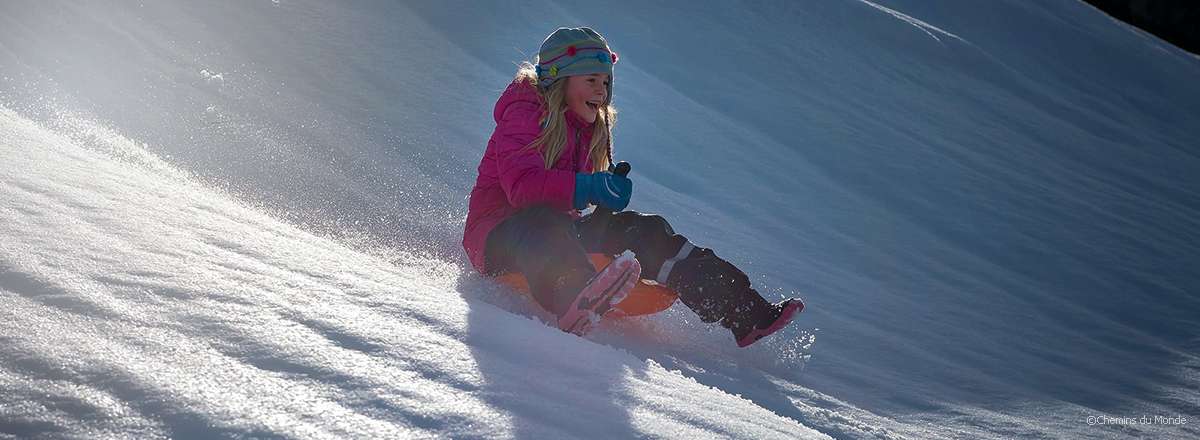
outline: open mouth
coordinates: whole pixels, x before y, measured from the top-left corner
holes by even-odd
[[[600,103],[596,101],[588,101],[587,100],[586,105],[593,110],[598,110]]]

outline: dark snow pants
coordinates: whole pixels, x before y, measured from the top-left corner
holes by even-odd
[[[771,306],[750,286],[749,277],[731,264],[715,255],[711,249],[695,246],[685,237],[675,233],[664,217],[628,211],[616,213],[593,213],[576,219],[547,207],[538,206],[524,209],[501,223],[489,233],[485,250],[486,265],[493,276],[512,271],[523,273],[529,282],[531,294],[544,309],[560,315],[595,272],[586,253],[618,254],[626,250],[632,250],[643,267],[641,278],[653,280],[677,292],[681,301],[706,322],[719,322],[727,328],[752,319]]]

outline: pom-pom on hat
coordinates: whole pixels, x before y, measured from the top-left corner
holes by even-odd
[[[599,73],[606,73],[610,76],[605,104],[610,103],[612,98],[613,68],[618,59],[618,55],[610,50],[605,39],[592,29],[585,27],[578,28],[559,28],[546,38],[540,48],[536,68],[540,87],[546,89],[558,80],[569,76]]]

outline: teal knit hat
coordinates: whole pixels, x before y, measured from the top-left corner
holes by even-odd
[[[613,68],[618,59],[618,55],[610,50],[605,39],[592,29],[585,27],[579,28],[559,28],[546,38],[540,48],[536,68],[540,87],[547,89],[558,80],[569,76],[599,73],[606,73],[610,76],[607,91],[606,104],[610,103],[612,98]]]

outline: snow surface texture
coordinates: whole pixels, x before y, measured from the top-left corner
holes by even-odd
[[[522,7],[450,1],[403,5],[279,0],[270,2],[0,2],[0,437],[131,437],[896,438],[1193,438],[1200,435],[1200,274],[1200,158],[1200,60],[1075,1],[845,1],[678,4],[531,2]],[[534,305],[468,270],[458,244],[475,167],[491,129],[490,108],[516,68],[550,30],[563,25],[593,25],[621,52],[615,85],[617,159],[633,162],[636,191],[630,209],[666,215],[676,230],[741,266],[772,301],[799,291],[810,306],[785,333],[738,350],[728,332],[701,323],[682,305],[652,317],[605,323],[585,340],[556,331]],[[1137,417],[1186,417],[1187,424],[1088,424],[1098,417]]]

